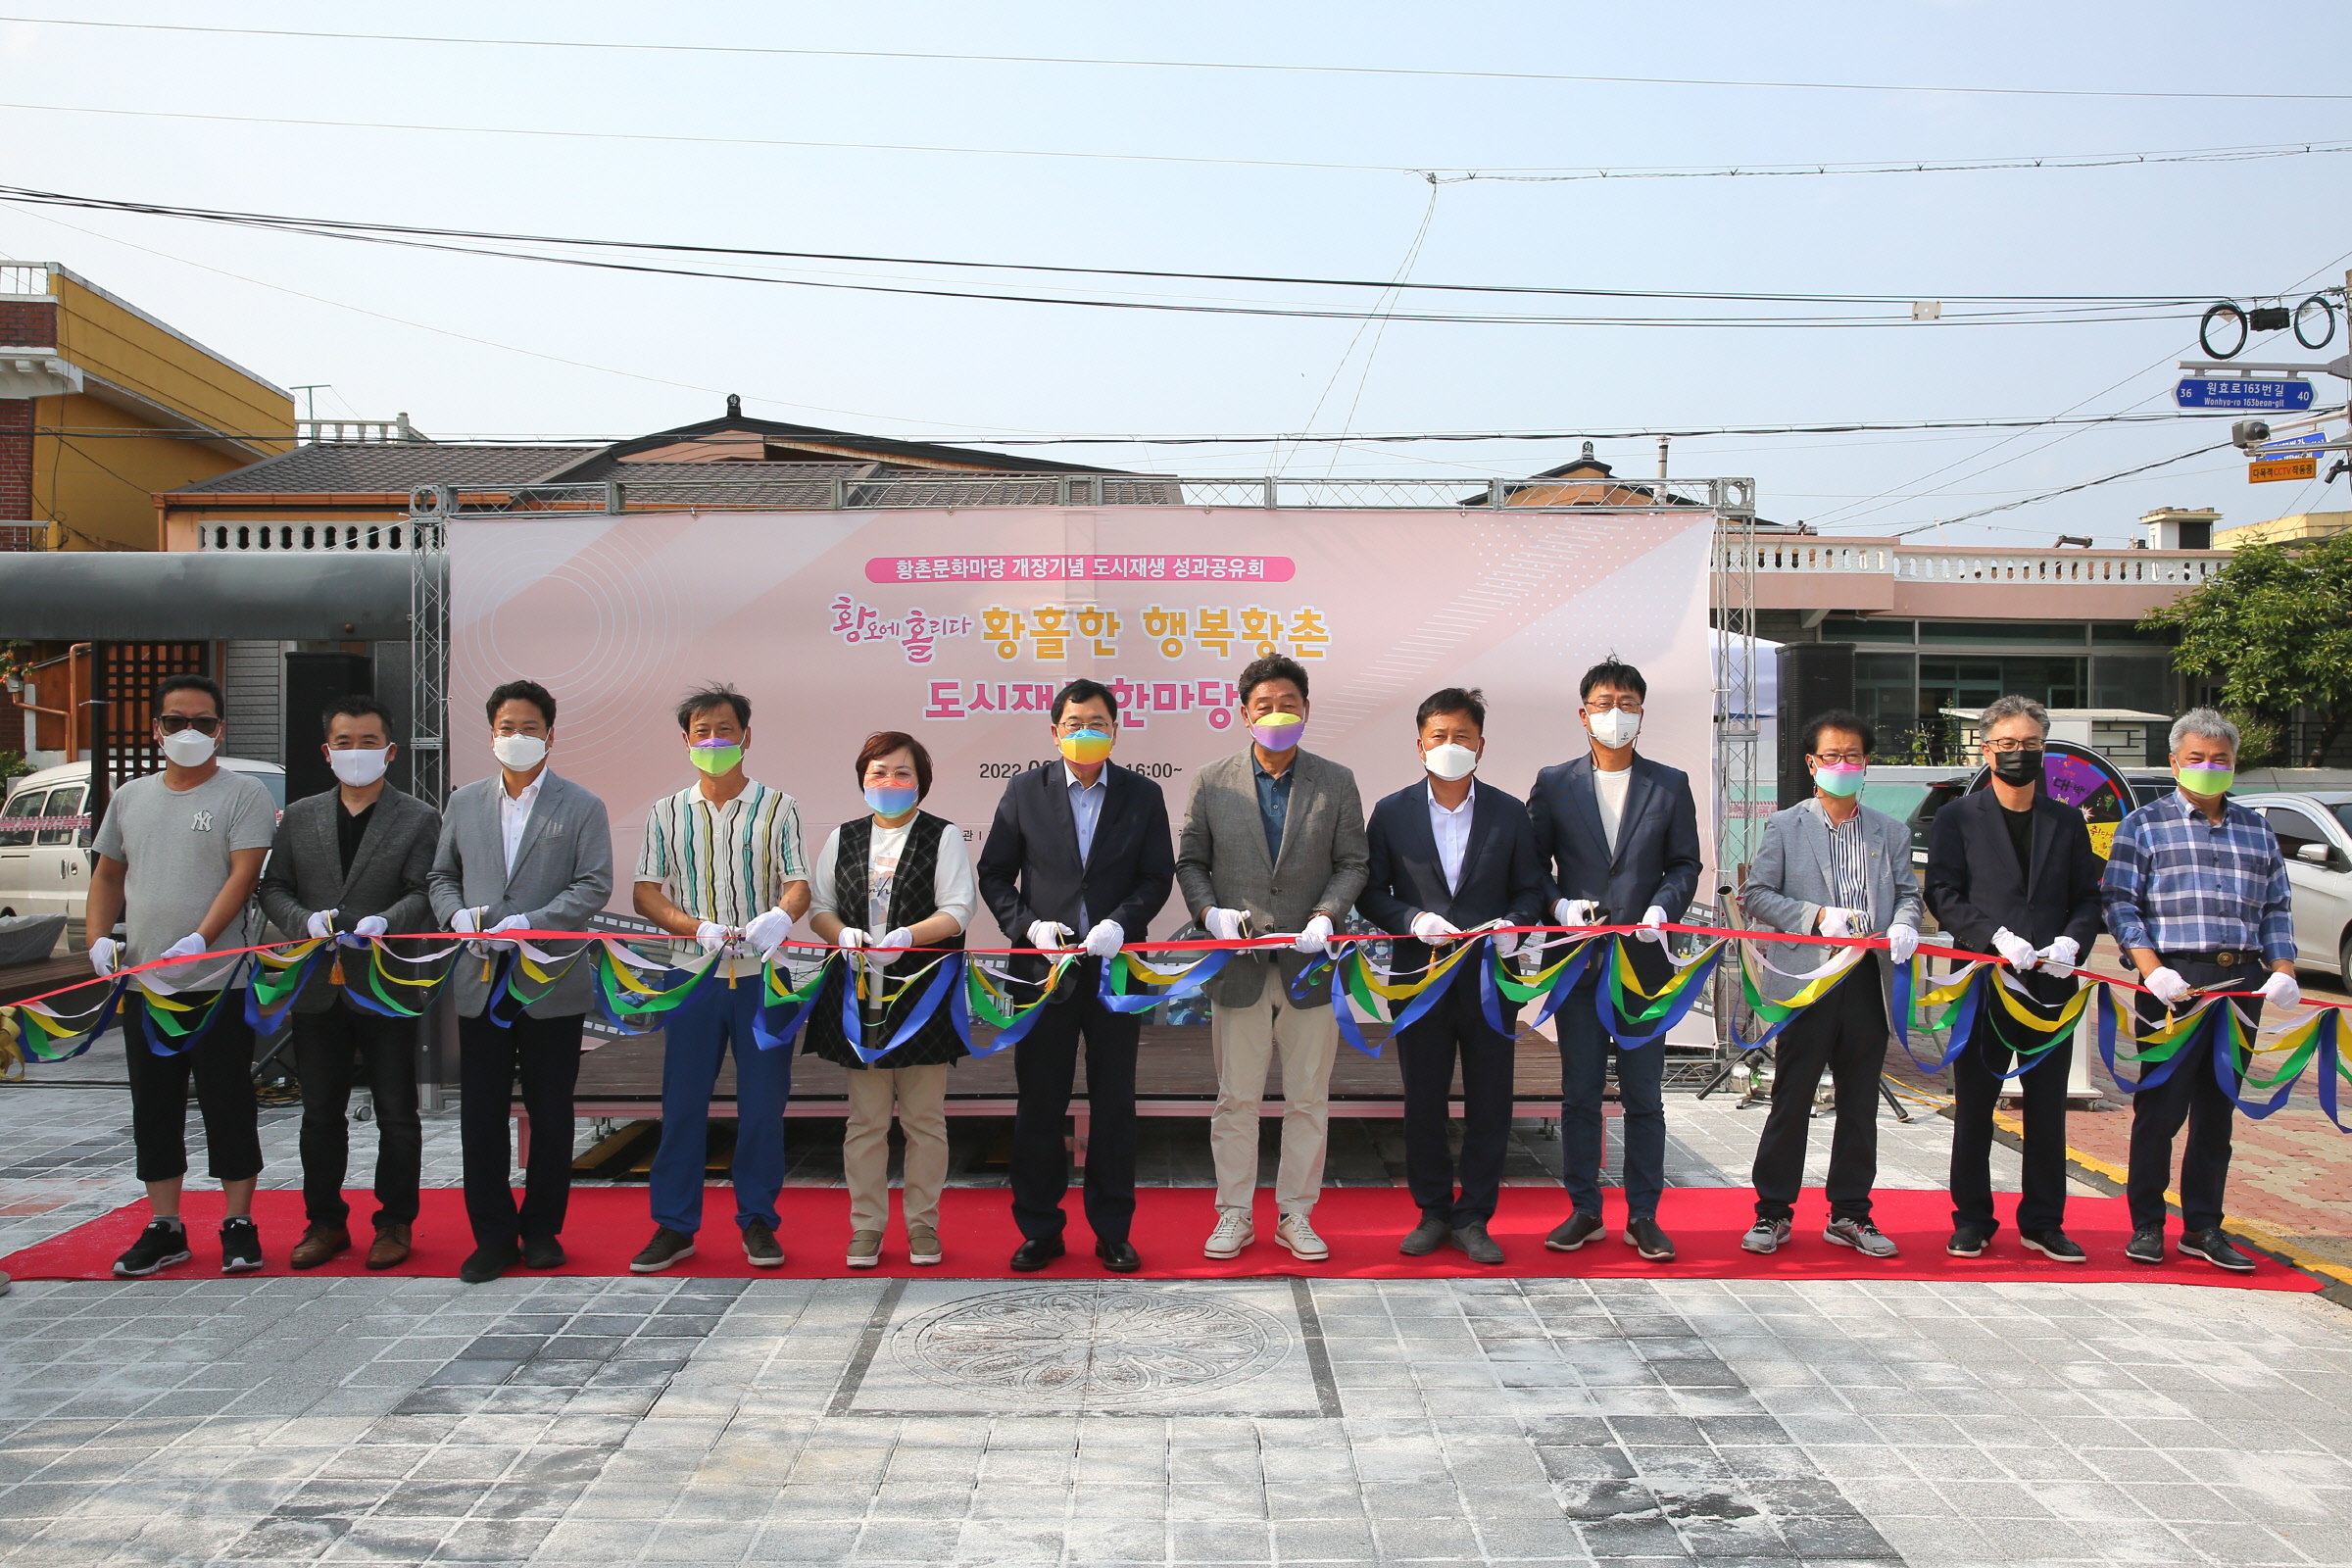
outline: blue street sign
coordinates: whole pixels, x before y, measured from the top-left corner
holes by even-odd
[[[2295,379],[2260,379],[2248,377],[2186,377],[2176,384],[2177,407],[2225,410],[2299,411],[2311,408],[2313,401],[2313,385],[2310,381]]]
[[[2279,438],[2264,443],[2253,449],[2253,456],[2292,456],[2304,449],[2323,446],[2328,438],[2324,430],[2315,430],[2301,435]]]

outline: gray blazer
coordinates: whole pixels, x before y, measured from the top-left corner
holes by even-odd
[[[1754,925],[1779,932],[1812,933],[1822,906],[1839,905],[1831,880],[1829,825],[1817,798],[1777,813],[1767,820],[1761,844],[1739,898],[1743,911]],[[1858,826],[1869,851],[1870,896],[1867,930],[1856,935],[1883,934],[1893,924],[1921,925],[1924,908],[1912,863],[1912,846],[1908,827],[1889,815],[1865,807],[1858,809]],[[1800,972],[1815,968],[1831,956],[1825,947],[1812,944],[1764,944],[1761,956],[1786,970]],[[1759,986],[1768,1001],[1785,1001],[1804,985],[1764,969]],[[1891,965],[1886,954],[1874,954],[1883,996],[1890,1002]]]
[[[590,917],[606,909],[613,887],[613,869],[607,808],[598,796],[549,770],[524,829],[512,877],[506,870],[501,818],[502,782],[497,776],[462,786],[451,795],[428,882],[435,920],[444,931],[461,908],[485,907],[484,928],[519,913],[537,930],[585,930]],[[582,1014],[594,1006],[593,972],[585,961],[572,963],[550,993],[526,1009],[534,1017]],[[453,975],[459,1009],[464,1016],[481,1016],[490,994],[478,958],[462,949]],[[547,943],[543,950],[560,957],[582,949],[584,943]]]
[[[304,939],[312,913],[324,909],[338,910],[338,928],[348,931],[361,917],[381,915],[390,933],[430,930],[433,916],[427,887],[440,826],[440,814],[416,798],[387,785],[380,795],[346,875],[341,860],[338,818],[342,811],[338,790],[332,789],[291,803],[284,810],[259,889],[259,900],[270,922],[288,939]],[[337,999],[329,962],[320,962],[293,1005],[303,1014],[327,1010]],[[346,961],[368,962],[366,950],[355,950]]]
[[[1291,764],[1293,779],[1278,861],[1270,860],[1255,787],[1252,753],[1248,750],[1207,764],[1196,773],[1179,845],[1175,873],[1189,912],[1196,921],[1210,906],[1243,910],[1260,933],[1298,931],[1317,913],[1343,924],[1367,878],[1369,858],[1363,813],[1352,771],[1341,764],[1300,750]],[[1205,988],[1213,1004],[1240,1007],[1254,1004],[1262,995],[1269,960],[1253,953],[1236,956]],[[1274,960],[1286,989],[1309,958],[1286,949]],[[1327,989],[1300,1005],[1328,1004]]]

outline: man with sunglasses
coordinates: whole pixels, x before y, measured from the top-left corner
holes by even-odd
[[[123,997],[122,1017],[137,1174],[146,1185],[152,1220],[113,1267],[117,1278],[143,1278],[191,1256],[181,1213],[187,1098],[192,1073],[206,1135],[208,1173],[222,1183],[227,1215],[220,1231],[223,1274],[251,1273],[264,1265],[250,1202],[263,1162],[251,1074],[254,1041],[238,992],[242,956],[200,961],[207,953],[247,948],[259,941],[252,898],[275,832],[275,808],[268,791],[251,777],[221,768],[217,758],[225,733],[220,687],[205,675],[176,673],[160,682],[153,700],[155,736],[166,760],[163,772],[131,779],[113,794],[98,829],[85,922],[92,963],[100,975],[160,959],[180,960],[143,974]],[[128,905],[127,942],[111,936]]]
[[[1998,953],[2007,971],[1983,981],[1971,1037],[1952,1065],[1954,1130],[1949,1179],[1955,1228],[1946,1252],[1959,1257],[1981,1256],[1996,1233],[1989,1170],[1994,1106],[2020,1047],[2038,1044],[1986,985],[2014,983],[2042,1009],[2055,1009],[2076,994],[2075,965],[2096,941],[2101,927],[2100,865],[2081,812],[2050,798],[2043,789],[2048,713],[2039,702],[2012,694],[1984,709],[1979,726],[1990,786],[1946,805],[1932,819],[1925,898],[1953,946],[1973,953]],[[2022,1244],[2055,1261],[2081,1263],[2087,1255],[2062,1229],[2065,1199],[2066,1088],[2072,1049],[2071,1034],[2018,1079],[2025,1123],[2022,1191],[2015,1217]]]

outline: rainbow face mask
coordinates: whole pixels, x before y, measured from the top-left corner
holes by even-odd
[[[1058,740],[1058,750],[1067,761],[1080,765],[1092,765],[1104,761],[1112,752],[1113,736],[1102,730],[1086,729],[1062,736]]]
[[[689,747],[689,759],[699,770],[710,775],[722,775],[734,769],[741,761],[744,754],[741,746],[736,742],[713,738],[692,743]]]
[[[912,808],[918,802],[918,789],[914,786],[875,784],[864,786],[863,796],[870,808],[880,817],[895,818]]]
[[[2178,768],[2176,774],[2180,786],[2190,794],[2205,798],[2226,795],[2234,782],[2234,769],[2208,765],[2188,765]]]
[[[1270,752],[1287,752],[1300,743],[1305,725],[1303,718],[1298,714],[1273,712],[1261,716],[1250,723],[1250,730],[1255,742]]]

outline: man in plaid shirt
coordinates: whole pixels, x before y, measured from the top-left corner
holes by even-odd
[[[2299,1004],[2287,877],[2276,835],[2257,812],[2228,800],[2240,737],[2236,728],[2212,709],[2196,709],[2174,722],[2170,759],[2180,790],[2132,812],[2117,829],[2101,890],[2108,927],[2148,987],[2138,1006],[2142,1025],[2155,1024],[2199,991],[2257,992],[2260,999],[2236,1002],[2251,1028],[2265,1001],[2285,1008]],[[2135,1097],[2127,1187],[2134,1230],[2126,1254],[2138,1263],[2161,1264],[2173,1142],[2185,1120],[2188,1129],[2180,1181],[2184,1231],[2180,1250],[2231,1272],[2250,1272],[2255,1264],[2230,1245],[2220,1229],[2234,1109],[2230,1089],[2217,1077],[2210,1031],[2219,1018],[2189,1040],[2170,1067],[2152,1065]],[[2257,985],[2256,975],[2266,963],[2271,973]]]

